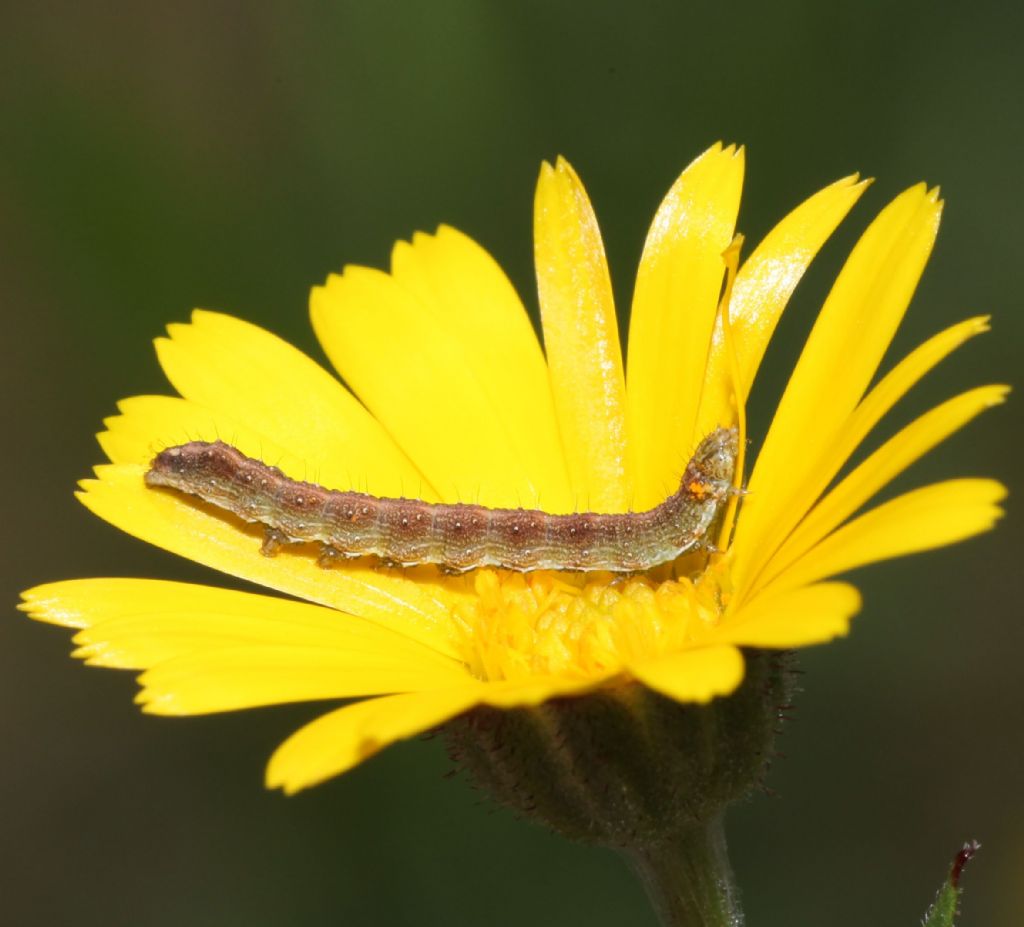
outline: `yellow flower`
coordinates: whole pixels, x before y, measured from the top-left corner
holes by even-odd
[[[744,675],[741,647],[788,648],[821,642],[845,632],[860,600],[852,585],[824,580],[867,563],[957,541],[993,526],[1004,489],[989,479],[952,480],[907,493],[858,515],[867,502],[918,457],[1006,394],[1001,385],[971,389],[916,419],[836,482],[837,475],[885,413],[940,360],[988,324],[976,317],[936,335],[870,386],[930,254],[942,207],[936,191],[919,184],[897,197],[873,221],[849,257],[813,328],[751,472],[728,548],[630,578],[550,572],[521,575],[490,569],[449,577],[429,566],[402,571],[363,561],[321,570],[309,545],[261,557],[257,530],[194,499],[145,487],[142,477],[156,450],[190,439],[223,439],[298,478],[383,495],[572,511],[618,512],[651,507],[668,495],[697,442],[716,427],[735,425],[781,312],[810,261],[866,187],[852,176],[811,196],[777,225],[742,265],[722,306],[725,252],[734,237],[743,173],[743,150],[715,145],[683,171],[657,212],[643,252],[633,298],[625,376],[604,246],[587,194],[567,162],[542,166],[535,200],[535,254],[544,341],[543,352],[519,298],[497,264],[475,243],[449,226],[395,245],[390,273],[354,266],[312,291],[312,323],[325,353],[351,390],[309,358],[261,328],[203,310],[156,342],[159,361],[178,395],[125,399],[98,439],[110,461],[83,483],[80,498],[91,511],[135,537],[294,599],[155,580],[104,578],[53,583],[27,591],[23,607],[35,618],[77,628],[75,655],[94,665],[142,670],[139,702],[152,714],[197,714],[291,701],[362,697],[316,719],[286,740],[270,761],[266,782],[292,792],[346,770],[390,743],[433,727],[475,706],[522,707],[631,678],[680,702],[703,702],[736,689]]]

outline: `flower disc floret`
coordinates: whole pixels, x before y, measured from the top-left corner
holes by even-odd
[[[578,678],[604,678],[635,664],[683,649],[718,624],[720,613],[712,582],[682,578],[658,582],[647,575],[621,579],[608,575],[576,580],[569,574],[546,572],[520,574],[483,569],[475,575],[474,598],[455,609],[464,657],[474,675],[485,681],[516,680],[539,676],[566,675]]]

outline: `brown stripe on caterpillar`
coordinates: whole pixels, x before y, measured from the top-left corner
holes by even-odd
[[[387,564],[406,566],[433,564],[457,573],[489,565],[516,571],[548,570],[632,572],[646,570],[674,559],[684,552],[703,545],[724,501],[731,493],[738,448],[737,429],[720,427],[703,440],[687,465],[677,490],[654,508],[643,512],[551,514],[539,510],[490,508],[468,504],[436,504],[413,499],[376,497],[365,493],[333,490],[294,479],[222,442],[191,442],[158,452],[144,478],[150,487],[166,487],[196,496],[248,522],[266,526],[263,554],[272,555],[281,543],[320,542],[322,566],[339,557],[375,556]]]

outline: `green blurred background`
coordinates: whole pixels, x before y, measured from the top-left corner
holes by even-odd
[[[949,204],[937,248],[892,356],[971,313],[993,312],[996,332],[967,346],[903,403],[894,422],[979,381],[1021,381],[1021,13],[1002,4],[780,2],[749,5],[663,2],[187,3],[7,4],[0,49],[0,281],[3,303],[4,547],[0,568],[7,611],[0,624],[0,922],[21,925],[654,924],[640,889],[613,853],[568,844],[491,807],[463,782],[441,779],[449,764],[438,741],[402,744],[345,777],[290,800],[262,790],[263,764],[276,743],[317,709],[301,706],[176,721],[138,715],[130,675],[85,669],[68,658],[68,634],[29,622],[12,610],[18,590],[47,579],[131,574],[221,582],[217,576],[125,537],[87,514],[70,491],[101,457],[92,437],[119,397],[166,390],[149,341],[196,305],[229,311],[268,327],[320,358],[305,315],[308,289],[347,261],[385,266],[392,240],[449,221],[489,247],[533,307],[530,231],[533,185],[540,160],[565,153],[584,177],[602,223],[620,305],[626,305],[647,224],[668,184],[690,159],[718,138],[747,144],[749,170],[740,225],[753,243],[802,196],[857,169],[878,179],[799,288],[753,399],[757,434],[843,256],[875,210],[916,180],[941,183]],[[960,842],[976,836],[985,847],[966,878],[965,926],[1024,923],[1024,710],[1020,518],[1009,518],[995,533],[951,549],[868,569],[857,576],[867,602],[848,640],[804,652],[805,690],[768,783],[779,797],[757,796],[730,812],[731,851],[752,925],[916,925]],[[1020,488],[1020,400],[970,426],[911,472],[900,487],[954,475],[993,474]]]

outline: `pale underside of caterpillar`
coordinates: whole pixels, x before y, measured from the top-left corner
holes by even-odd
[[[489,508],[471,504],[437,504],[414,499],[378,497],[358,492],[333,490],[288,478],[278,469],[246,456],[228,443],[195,441],[159,451],[145,477],[146,484],[191,494],[246,521],[266,526],[263,554],[273,555],[281,544],[317,542],[322,546],[319,561],[325,567],[338,558],[373,556],[390,565],[405,567],[433,563],[450,572],[462,572],[489,565],[521,572],[542,570],[636,572],[673,560],[688,550],[708,546],[708,534],[731,492],[738,449],[737,429],[719,427],[701,442],[685,469],[677,490],[654,508],[641,512],[552,514],[537,510]]]

